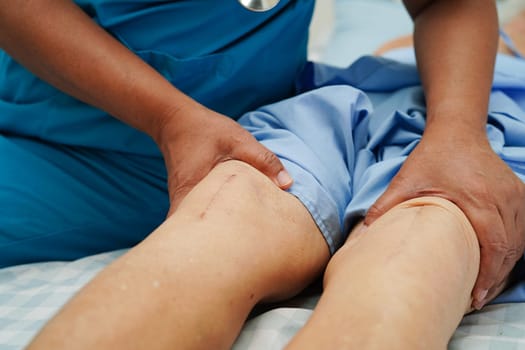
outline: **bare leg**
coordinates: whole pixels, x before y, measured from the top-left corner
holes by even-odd
[[[186,198],[175,213],[142,243],[107,268],[73,298],[34,340],[29,349],[225,349],[231,346],[251,309],[259,301],[282,299],[296,294],[323,271],[329,257],[327,245],[307,211],[295,197],[280,190],[264,176],[244,163],[231,160],[216,167]]]
[[[456,206],[444,199],[433,197],[425,197],[403,203],[393,208],[364,231],[358,227],[345,244],[334,256],[328,265],[325,276],[325,290],[311,318],[289,345],[288,349],[406,349],[445,349],[450,338],[471,303],[471,293],[479,267],[479,248],[476,236],[468,220]]]

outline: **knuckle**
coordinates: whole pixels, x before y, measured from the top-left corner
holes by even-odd
[[[272,152],[268,150],[263,150],[265,151],[260,152],[257,157],[257,163],[262,165],[263,164],[267,166],[276,165],[274,164],[279,162],[279,161],[278,157]]]
[[[498,240],[496,241],[492,241],[485,244],[483,246],[485,249],[493,254],[500,255],[507,255],[510,249],[510,247],[507,241],[505,240]]]
[[[382,215],[383,211],[382,207],[379,204],[375,203],[368,209],[366,216],[367,215],[368,218],[376,218]]]
[[[514,263],[520,259],[522,255],[522,251],[521,247],[511,247],[506,251],[506,255],[505,259]]]

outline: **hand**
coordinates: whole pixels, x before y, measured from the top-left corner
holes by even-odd
[[[269,177],[275,184],[283,189],[290,188],[292,180],[277,156],[261,144],[235,121],[225,116],[207,109],[200,105],[193,105],[189,108],[183,108],[176,111],[176,115],[166,119],[159,132],[159,136],[156,138],[165,160],[168,177],[168,186],[170,198],[170,209],[168,216],[174,211],[185,196],[217,163],[232,159],[241,160],[251,165]]]
[[[365,219],[365,224],[369,225],[377,218],[398,203],[412,198],[429,195],[437,196],[450,200],[461,208],[472,224],[479,240],[481,257],[479,274],[473,290],[473,307],[479,309],[488,301],[493,298],[501,291],[512,268],[523,253],[525,245],[525,192],[524,185],[505,163],[493,152],[484,134],[476,136],[450,132],[445,139],[436,135],[424,136],[419,145],[415,148],[389,186],[387,190],[370,209]]]

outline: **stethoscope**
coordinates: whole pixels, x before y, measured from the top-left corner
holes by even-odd
[[[266,11],[270,10],[278,4],[280,0],[238,0],[241,5],[250,10],[259,12]]]

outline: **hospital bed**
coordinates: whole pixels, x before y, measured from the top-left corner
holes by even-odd
[[[87,257],[73,262],[45,262],[0,269],[0,350],[21,350],[42,326],[67,300],[99,271],[126,251],[120,250]],[[333,0],[336,2],[324,3],[327,7],[318,11],[314,22],[312,42],[310,53],[312,59],[323,61],[335,66],[345,66],[363,54],[368,54],[384,41],[411,32],[410,20],[397,1],[385,0]],[[510,295],[525,295],[525,285],[517,284],[495,304],[487,306],[481,311],[465,316],[449,344],[449,350],[482,350],[487,349],[508,350],[525,349],[525,303],[510,303]],[[234,346],[234,350],[265,350],[282,348],[307,320],[320,295],[321,288],[319,280],[298,296],[286,302],[257,307],[245,325]],[[327,14],[326,8],[336,10]],[[321,6],[325,0],[318,0]],[[385,24],[390,28],[385,31]]]

